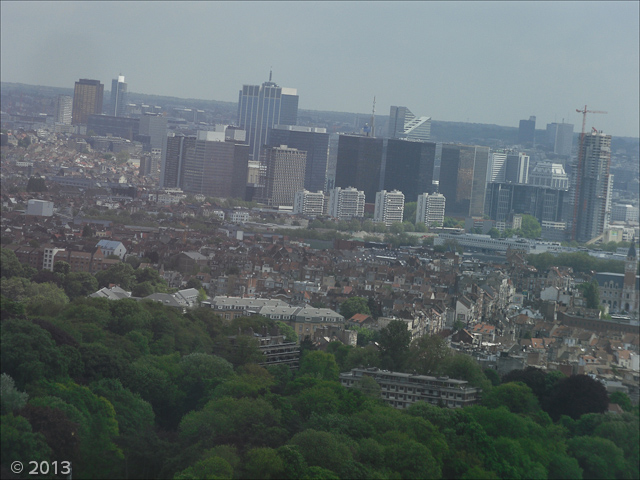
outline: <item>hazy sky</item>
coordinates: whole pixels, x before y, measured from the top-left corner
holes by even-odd
[[[363,2],[128,2],[20,2],[0,1],[1,36],[0,80],[71,88],[79,78],[99,79],[109,91],[111,79],[122,72],[132,92],[236,102],[241,84],[258,84],[268,80],[269,68],[273,66],[273,80],[281,86],[298,88],[301,109],[326,110],[369,113],[376,95],[376,114],[388,113],[390,104],[407,106],[417,115],[430,115],[434,120],[461,121],[517,126],[519,120],[536,114],[538,128],[563,119],[581,129],[582,116],[575,111],[587,104],[589,109],[609,111],[607,115],[589,115],[587,125],[617,136],[639,136],[639,48],[639,1],[609,2]]]

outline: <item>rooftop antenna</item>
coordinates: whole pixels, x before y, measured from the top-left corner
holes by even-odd
[[[272,82],[272,67],[270,67],[269,82]]]
[[[373,100],[373,104],[371,120],[371,137],[375,137],[375,106],[376,98],[374,95]]]

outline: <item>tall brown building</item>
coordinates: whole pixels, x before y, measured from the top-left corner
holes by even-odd
[[[99,80],[81,79],[75,83],[72,112],[72,124],[87,124],[88,116],[102,113],[104,86]]]

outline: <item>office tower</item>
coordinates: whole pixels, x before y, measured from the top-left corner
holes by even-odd
[[[403,219],[404,205],[404,194],[398,190],[390,191],[383,190],[376,193],[375,203],[374,220],[376,222],[383,222],[387,227],[395,223],[402,223]]]
[[[297,121],[298,97],[296,89],[281,87],[271,81],[271,74],[269,81],[259,85],[244,85],[239,93],[238,112],[238,125],[247,132],[247,142],[251,148],[252,160],[260,160],[260,149],[269,143],[270,130],[276,125],[295,125]]]
[[[123,75],[119,75],[117,79],[112,79],[111,100],[109,114],[113,116],[120,117],[125,116],[126,111],[126,107],[128,103],[127,89],[127,85],[125,82],[125,78]]]
[[[528,183],[529,156],[522,153],[508,153],[506,157],[505,166],[505,174],[504,181],[508,183],[513,183],[524,184]]]
[[[563,214],[563,202],[568,194],[568,190],[544,185],[532,185],[508,183],[490,183],[487,188],[484,214],[499,224],[511,221],[513,215],[526,214],[534,216],[542,225],[548,222],[555,224],[562,224],[562,230],[567,226]]]
[[[87,133],[91,132],[91,135],[108,136],[123,138],[132,141],[137,140],[139,133],[139,129],[140,119],[136,118],[118,117],[107,115],[89,115],[87,119]]]
[[[564,123],[555,123],[547,124],[547,128],[546,132],[547,136],[547,147],[552,150],[554,154],[565,156],[570,156],[572,151],[573,141],[573,124],[569,124],[562,122]]]
[[[187,149],[182,164],[182,190],[186,193],[196,193],[211,197],[224,198],[237,198],[244,199],[248,169],[248,161],[249,149],[246,145],[230,141],[225,141],[225,132],[198,131],[194,146]]]
[[[585,242],[602,234],[607,222],[607,206],[610,202],[610,190],[611,136],[595,131],[584,136],[578,160],[577,181],[575,195],[576,201],[574,205],[575,239],[580,242]]]
[[[377,138],[349,135],[339,135],[335,182],[335,186],[343,188],[352,186],[357,189],[364,191],[367,199],[374,200],[376,192],[383,188],[382,179],[383,148],[384,142],[382,138]]]
[[[72,124],[86,124],[89,115],[97,114],[98,115],[102,113],[104,86],[97,80],[81,79],[75,83],[72,112]]]
[[[493,152],[492,151],[489,163],[487,181],[491,183],[501,182],[505,181],[506,166],[507,152],[503,150],[499,151]]]
[[[388,133],[389,138],[395,138],[415,140],[430,141],[431,117],[422,116],[417,117],[406,107],[391,106]]]
[[[56,104],[55,123],[61,123],[66,125],[70,125],[72,120],[72,114],[73,100],[71,96],[65,95],[59,95],[56,100]]]
[[[444,222],[444,218],[446,202],[444,195],[436,193],[432,194],[424,193],[418,196],[417,200],[416,223],[423,223],[430,227],[434,225],[442,226]]]
[[[611,222],[638,222],[640,214],[638,207],[630,204],[616,204],[612,206]]]
[[[286,145],[291,148],[306,152],[307,156],[305,171],[305,177],[304,188],[315,193],[319,190],[324,190],[325,186],[329,151],[329,135],[324,128],[318,128],[287,125],[276,125],[271,131],[268,145],[272,147],[282,145]]]
[[[412,141],[393,139],[384,140],[383,158],[384,174],[383,189],[388,190],[398,190],[404,193],[406,197],[412,199],[424,192],[432,191],[433,177],[436,149],[436,144],[431,142]]]
[[[446,213],[450,216],[466,217],[471,216],[482,216],[484,211],[484,203],[487,183],[486,182],[489,158],[489,147],[443,144],[442,148],[439,187],[440,192],[446,197]]]
[[[183,184],[183,166],[188,150],[195,147],[196,137],[193,136],[189,137],[181,135],[175,135],[167,137],[165,146],[163,150],[162,158],[161,181],[160,186],[164,188],[182,188]]]
[[[151,148],[163,148],[167,127],[167,118],[160,114],[146,113],[141,116],[139,120],[139,135],[149,137],[149,144]]]
[[[344,188],[336,187],[330,191],[328,214],[333,217],[339,220],[349,220],[355,217],[360,218],[364,216],[365,197],[365,193],[353,187]]]
[[[518,139],[518,144],[525,146],[533,146],[535,141],[535,130],[536,116],[530,116],[529,120],[520,120],[519,124]]]
[[[312,217],[323,215],[325,197],[323,192],[321,190],[316,192],[311,192],[307,190],[296,192],[294,202],[293,214],[300,214]]]
[[[291,148],[284,145],[277,147],[267,147],[263,149],[263,157],[261,162],[265,167],[265,173],[264,180],[260,182],[263,186],[258,197],[259,201],[268,205],[277,206],[293,206],[296,192],[304,190],[304,184],[306,160],[306,152]]]

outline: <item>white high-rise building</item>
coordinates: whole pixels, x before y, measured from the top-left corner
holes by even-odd
[[[313,217],[319,216],[323,214],[324,204],[324,194],[322,191],[314,192],[303,190],[296,193],[294,200],[293,213],[296,214],[301,214]]]
[[[407,107],[390,106],[390,117],[388,135],[391,138],[396,138],[413,140],[430,141],[431,117],[422,116],[418,117],[411,112]]]
[[[61,123],[67,125],[71,125],[72,115],[73,97],[66,95],[58,95],[56,103],[56,114],[55,119],[56,123]]]
[[[374,217],[374,221],[379,222],[383,222],[387,227],[394,223],[403,221],[404,203],[404,194],[397,190],[390,191],[382,190],[376,194]]]
[[[417,200],[416,223],[423,223],[430,227],[434,225],[443,225],[446,200],[444,195],[437,193],[433,194],[424,193],[419,195]]]
[[[348,220],[355,217],[364,217],[365,194],[364,191],[360,191],[353,187],[344,188],[336,187],[330,191],[328,214],[333,217],[339,220]]]
[[[487,182],[492,183],[500,183],[505,181],[506,165],[507,153],[503,151],[498,151],[496,152],[492,152],[489,163],[488,174]]]

